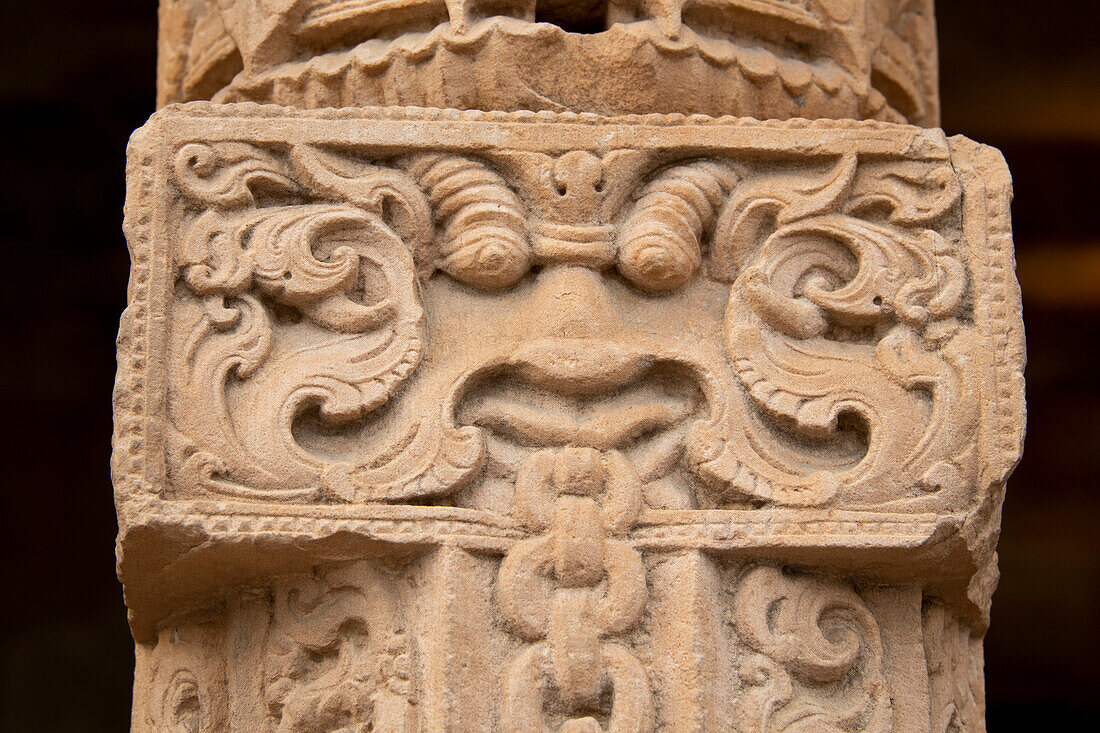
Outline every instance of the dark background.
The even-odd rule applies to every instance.
[[[154,110],[156,0],[0,0],[0,241],[0,336],[7,346],[0,370],[2,465],[3,578],[0,731],[127,731],[133,657],[114,565],[115,520],[108,472],[115,331],[124,302],[128,260],[121,228],[125,140]],[[1009,485],[1000,547],[1002,576],[986,646],[988,722],[995,733],[1016,723],[1051,730],[1078,729],[1094,700],[1100,679],[1100,528],[1098,522],[1100,398],[1095,342],[1100,333],[1100,240],[1096,178],[1100,175],[1100,3],[1091,0],[1032,2],[997,0],[941,0],[938,7],[944,128],[1001,148],[1015,178],[1014,223],[1028,339],[1028,434],[1023,461]]]

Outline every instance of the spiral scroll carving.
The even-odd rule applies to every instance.
[[[357,464],[326,459],[304,450],[293,433],[299,420],[313,412],[321,424],[336,428],[362,420],[385,407],[417,368],[423,347],[425,318],[419,301],[415,259],[424,255],[432,240],[430,202],[405,172],[362,163],[307,146],[294,149],[287,162],[262,148],[233,143],[216,146],[184,145],[177,156],[177,180],[182,192],[208,207],[187,227],[177,259],[182,284],[197,298],[178,315],[179,360],[170,366],[175,395],[169,444],[176,489],[250,499],[299,500],[382,498],[410,493],[447,491],[479,464],[480,448],[475,435],[449,432],[437,422],[412,428],[419,459],[380,468],[374,463]],[[292,197],[302,189],[337,198],[341,203],[303,202]],[[276,321],[302,324],[292,332],[276,329]],[[478,220],[477,213],[465,215],[455,232]],[[230,399],[249,419],[236,420]],[[295,170],[301,184],[288,177]]]
[[[963,385],[974,379],[972,364],[958,355],[969,346],[962,331],[968,278],[959,242],[947,239],[938,228],[958,203],[959,187],[946,167],[929,164],[885,168],[845,155],[815,180],[784,171],[753,178],[735,189],[719,216],[710,253],[709,272],[734,282],[727,312],[727,342],[737,376],[756,408],[744,420],[744,434],[752,450],[708,455],[702,447],[714,441],[701,428],[696,448],[701,471],[724,478],[733,493],[763,500],[796,505],[829,503],[843,487],[850,497],[869,501],[962,487],[968,467],[963,451],[970,438],[974,405]]]
[[[773,566],[757,566],[746,571],[734,596],[733,621],[739,636],[751,651],[741,664],[739,675],[744,687],[735,707],[739,730],[755,733],[808,730],[837,732],[848,730],[884,733],[892,730],[890,698],[882,672],[883,654],[877,621],[856,593],[846,586],[805,576],[788,575]]]

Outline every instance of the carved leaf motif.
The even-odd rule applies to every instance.
[[[256,188],[266,188],[279,192],[294,192],[299,187],[289,176],[285,166],[272,154],[256,146],[241,142],[222,142],[218,143],[191,143],[182,146],[177,153],[174,166],[177,182],[185,195],[205,205],[224,208],[240,207],[255,203]]]
[[[188,227],[181,246],[176,255],[177,263],[182,269],[184,279],[192,291],[199,295],[233,296],[241,293],[250,286],[254,263],[251,254],[247,249],[247,243],[240,238],[247,235],[248,229],[239,225],[238,219],[214,208],[203,213]]]
[[[362,240],[371,238],[379,220],[360,210],[344,207],[287,207],[248,224],[254,246],[255,280],[259,289],[282,303],[301,309],[303,315],[324,328],[343,333],[357,333],[377,328],[394,316],[394,306],[389,296],[368,305],[352,290],[362,267],[369,262],[381,268],[387,281],[396,274],[376,251],[380,247],[364,248]],[[314,249],[322,246],[330,250],[326,258],[319,259]]]
[[[765,430],[750,415],[744,420],[746,446],[693,453],[702,470],[725,481],[733,491],[758,499],[795,505],[829,502],[841,485],[851,498],[874,500],[912,496],[914,487],[959,486],[959,464],[932,465],[930,449],[953,456],[973,435],[965,413],[972,408],[963,389],[969,365],[949,356],[967,286],[967,272],[953,245],[938,232],[911,225],[940,219],[958,200],[958,184],[946,165],[858,165],[855,156],[845,156],[811,186],[784,172],[748,182],[735,192],[720,217],[713,250],[718,262],[738,273],[727,314],[728,342],[735,370],[759,412],[775,425]],[[866,449],[852,463],[824,461],[825,440],[835,442],[843,415],[853,415],[848,438],[863,440]]]
[[[859,216],[877,208],[889,210],[889,221],[901,225],[928,225],[942,217],[958,202],[961,192],[957,177],[950,165],[910,161],[895,161],[886,166],[864,166],[855,180],[849,201],[845,208],[846,213]]]
[[[185,265],[184,282],[198,281],[198,294],[206,295],[205,308],[193,324],[178,370],[177,427],[195,442],[194,454],[182,464],[181,480],[224,490],[229,487],[215,480],[215,474],[228,474],[244,485],[238,495],[318,492],[323,463],[298,447],[291,433],[297,416],[311,407],[318,409],[321,419],[337,425],[361,417],[383,405],[416,367],[422,340],[422,312],[417,301],[411,254],[392,232],[372,214],[348,206],[310,205],[260,209],[211,226],[213,211],[196,222],[194,239],[207,243],[208,260]],[[298,311],[302,317],[329,334],[307,346],[281,347],[275,342],[267,309],[254,294],[238,292],[249,263],[253,286],[260,295]],[[224,393],[232,380],[248,419],[234,422]],[[271,427],[278,428],[277,440],[271,440]]]
[[[857,156],[849,155],[841,158],[832,169],[817,179],[808,179],[804,171],[754,177],[737,188],[723,209],[717,222],[711,254],[713,274],[731,281],[748,266],[756,252],[776,225],[784,225],[830,211],[851,185],[857,166]]]
[[[407,651],[396,600],[383,574],[363,562],[331,570],[319,578],[293,578],[275,588],[275,606],[265,662],[265,689],[269,709],[277,724],[276,733],[328,733],[335,731],[403,730],[403,705],[392,705],[392,698],[409,698],[408,684],[393,686],[391,677],[403,675],[407,684]]]
[[[430,417],[419,422],[412,428],[412,440],[398,442],[396,450],[384,452],[370,463],[335,463],[325,468],[322,478],[323,484],[332,494],[350,502],[365,501],[406,500],[422,496],[443,495],[464,486],[481,468],[484,457],[484,441],[481,431],[471,426],[456,428],[449,425],[446,417],[437,414],[436,419]]]
[[[467,283],[488,288],[504,287],[526,271],[531,258],[524,207],[500,177],[481,162],[434,153],[404,160],[409,172],[371,165],[352,156],[302,144],[292,149],[288,165],[267,151],[246,144],[222,143],[181,148],[177,156],[178,179],[186,195],[209,208],[191,223],[176,257],[185,287],[201,299],[179,307],[175,331],[183,358],[173,365],[173,429],[167,430],[174,486],[250,499],[305,500],[327,497],[351,501],[405,499],[455,490],[480,468],[485,447],[476,428],[456,429],[441,409],[420,410],[401,436],[365,459],[342,460],[312,454],[299,445],[294,430],[303,415],[313,413],[324,430],[339,428],[378,412],[405,383],[419,362],[424,325],[416,281],[438,266]],[[257,198],[260,189],[300,190],[287,174],[291,169],[302,183],[302,198],[326,197],[342,203],[290,204],[289,199]],[[434,247],[433,213],[442,228],[439,251]]]
[[[200,299],[178,308],[175,330],[183,358],[170,368],[175,383],[169,446],[174,485],[186,491],[213,492],[245,499],[316,500],[325,496],[350,501],[405,499],[455,490],[479,469],[483,456],[482,436],[475,428],[455,429],[442,411],[429,409],[407,428],[407,434],[367,459],[342,460],[313,454],[299,445],[294,433],[299,418],[310,412],[329,430],[363,419],[385,406],[418,366],[425,324],[418,297],[417,267],[423,276],[435,268],[431,206],[443,225],[444,269],[457,256],[474,269],[462,272],[476,284],[516,265],[493,246],[519,247],[520,269],[528,262],[525,215],[515,194],[485,165],[453,156],[428,155],[406,162],[413,174],[375,166],[349,156],[301,144],[291,151],[290,164],[309,194],[352,203],[255,206],[254,188],[287,168],[280,159],[253,146],[219,145],[179,151],[180,176],[195,178],[192,162],[199,161],[205,189],[192,184],[192,195],[210,207],[190,225],[177,256],[184,286]]]
[[[426,249],[431,245],[433,228],[431,212],[427,198],[407,173],[393,169],[362,163],[348,157],[307,145],[298,145],[293,148],[290,158],[299,179],[308,184],[310,189],[338,201],[346,202],[383,218],[412,249],[415,261],[420,262],[426,255]]]
[[[738,730],[765,733],[772,731],[833,731],[854,730],[881,733],[891,730],[891,705],[883,674],[883,655],[877,622],[857,594],[845,585],[804,576],[791,576],[774,567],[760,566],[750,569],[741,580],[734,597],[733,622],[741,639],[755,652],[742,663],[739,675],[746,686],[735,707]]]
[[[822,335],[832,325],[862,327],[897,320],[920,327],[933,318],[943,318],[955,314],[965,289],[965,271],[938,233],[926,230],[918,238],[902,231],[844,216],[822,216],[803,220],[774,232],[763,247],[758,263],[747,269],[738,281],[750,306],[771,326],[799,339]]]

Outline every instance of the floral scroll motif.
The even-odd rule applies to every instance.
[[[428,415],[381,455],[360,464],[326,459],[304,450],[294,436],[295,422],[312,411],[322,425],[337,429],[385,408],[421,361],[425,317],[419,301],[416,268],[431,243],[432,221],[429,200],[409,175],[399,170],[357,163],[309,146],[297,146],[286,161],[267,151],[242,143],[184,145],[176,156],[176,179],[185,198],[207,208],[189,223],[177,258],[182,285],[196,298],[180,309],[176,354],[182,355],[170,368],[175,408],[169,446],[177,487],[235,497],[283,500],[389,499],[448,491],[478,466],[481,448],[475,431],[456,431]]]
[[[890,698],[882,672],[883,652],[876,620],[857,594],[844,585],[809,577],[787,575],[776,567],[759,566],[751,568],[742,578],[734,596],[733,621],[738,634],[750,651],[741,661],[739,675],[743,686],[735,706],[736,729],[745,733],[820,732],[861,731],[883,733],[892,730]]]
[[[383,574],[366,564],[358,563],[330,570],[318,578],[297,578],[276,586],[274,613],[268,641],[265,668],[265,692],[276,733],[327,733],[338,730],[359,733],[375,730],[404,730],[414,696],[407,645],[396,600]]]
[[[723,481],[731,494],[779,504],[813,505],[831,502],[843,486],[848,501],[878,503],[939,491],[962,492],[975,465],[967,449],[975,431],[974,366],[966,357],[973,335],[966,330],[968,277],[961,243],[940,233],[954,214],[961,191],[947,163],[864,162],[849,154],[818,179],[809,178],[804,171],[772,173],[754,177],[737,188],[717,218],[709,263],[711,275],[733,281],[726,321],[727,343],[735,372],[751,405],[718,446],[710,425],[697,432],[694,450],[699,470]]]

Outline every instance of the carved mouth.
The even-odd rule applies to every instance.
[[[684,366],[612,344],[587,341],[557,340],[531,345],[497,367],[483,371],[470,380],[455,409],[457,424],[482,426],[505,440],[529,447],[573,445],[605,449],[628,447],[645,437],[670,430],[698,413],[705,400],[696,380]]]

